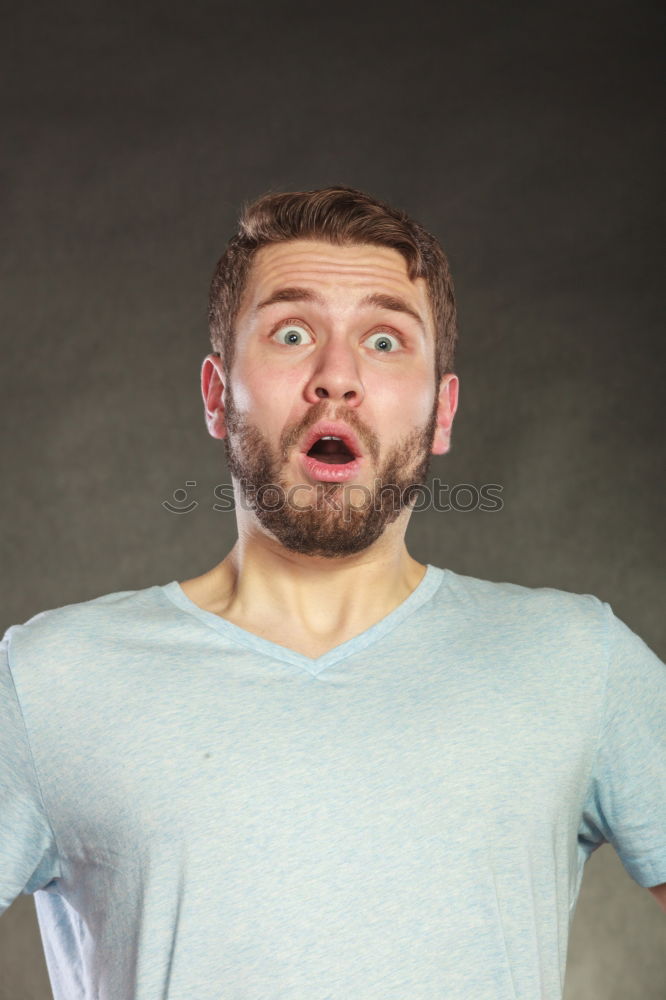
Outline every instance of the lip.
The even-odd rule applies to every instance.
[[[358,458],[343,464],[331,464],[322,462],[302,452],[300,459],[302,468],[308,477],[316,481],[334,483],[343,483],[355,477],[359,471],[362,463]]]
[[[362,450],[356,436],[345,424],[328,421],[320,421],[308,431],[303,441],[301,449],[302,454],[307,457],[307,453],[317,440],[323,436],[334,436],[340,438],[345,444],[354,456],[354,461],[337,468],[343,468],[356,463],[358,459],[362,457]],[[319,465],[326,464],[319,461]]]

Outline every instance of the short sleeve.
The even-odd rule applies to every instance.
[[[60,874],[59,861],[54,837],[46,815],[22,714],[10,667],[11,627],[0,642],[0,914],[4,911],[20,893],[31,893],[45,886]]]
[[[648,887],[666,882],[666,666],[644,642],[614,615],[609,605],[603,604],[607,626],[607,673],[603,716],[597,750],[578,837],[590,854],[605,841],[612,844],[629,875],[641,886]]]

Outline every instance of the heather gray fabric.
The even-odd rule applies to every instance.
[[[643,887],[666,881],[666,668],[649,648],[595,597],[475,579],[430,566],[418,587],[396,610],[362,634],[313,660],[253,635],[192,604],[176,581],[47,611],[7,630],[3,643],[0,749],[0,909],[22,891],[34,893],[56,1000],[270,1000],[435,1000],[561,1000],[568,935],[586,858],[601,842],[612,842],[628,872]]]

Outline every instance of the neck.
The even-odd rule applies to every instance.
[[[405,522],[399,517],[372,546],[358,554],[338,559],[306,556],[286,549],[274,539],[259,530],[246,530],[239,524],[239,539],[223,561],[202,577],[198,597],[210,610],[251,630],[265,632],[273,628],[284,628],[287,621],[296,632],[322,639],[347,634],[357,634],[383,617],[405,600],[423,578],[425,567],[410,556],[404,543]]]

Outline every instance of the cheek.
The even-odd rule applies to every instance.
[[[384,378],[373,382],[372,386],[366,385],[366,398],[374,400],[373,408],[397,430],[408,430],[415,426],[424,425],[429,419],[436,402],[434,379],[419,378],[409,379],[404,378],[388,379]]]
[[[234,400],[239,411],[256,425],[265,426],[272,431],[283,425],[291,411],[301,398],[302,380],[295,372],[277,372],[269,370],[268,366],[257,363],[256,365],[244,367],[243,370],[235,370],[232,379]]]

